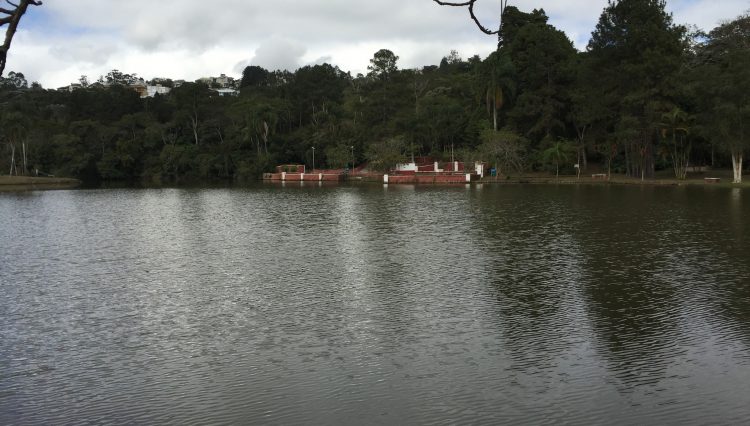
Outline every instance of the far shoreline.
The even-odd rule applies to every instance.
[[[589,175],[562,175],[558,177],[542,173],[531,173],[520,176],[511,176],[485,177],[470,184],[404,184],[392,183],[388,186],[415,186],[430,187],[476,185],[558,185],[613,186],[659,186],[663,187],[696,186],[723,188],[750,188],[750,181],[744,181],[739,184],[732,183],[732,177],[719,174],[719,182],[710,182],[704,178],[713,176],[696,175],[683,180],[666,177],[660,177],[643,180],[613,173],[610,178],[594,178]],[[0,192],[16,192],[77,189],[137,188],[147,189],[170,188],[224,188],[229,187],[240,188],[257,184],[282,184],[282,182],[267,182],[262,180],[249,182],[192,182],[156,184],[143,182],[112,186],[113,182],[101,182],[95,186],[84,186],[83,181],[73,178],[6,176],[0,176]],[[352,180],[339,182],[325,182],[325,186],[383,184],[382,182],[374,180]],[[303,182],[302,186],[317,185],[322,182]],[[286,186],[293,182],[285,182]]]
[[[588,176],[562,175],[558,177],[546,175],[535,175],[504,177],[486,177],[475,183],[482,184],[536,184],[585,185],[612,185],[635,186],[700,186],[734,188],[750,188],[750,181],[745,180],[738,184],[733,183],[731,177],[721,176],[693,176],[683,180],[665,177],[646,179],[635,178],[624,175],[613,175],[608,178],[595,178]],[[710,181],[705,178],[719,179],[717,181]]]
[[[43,177],[15,176],[0,176],[0,192],[16,192],[21,191],[44,190],[71,189],[79,187],[82,183],[80,180],[71,178]]]

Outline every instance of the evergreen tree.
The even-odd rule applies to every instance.
[[[614,137],[624,140],[626,167],[630,176],[653,177],[655,169],[655,147],[658,125],[661,115],[673,108],[678,89],[677,74],[684,58],[686,29],[673,23],[672,16],[665,11],[666,2],[662,0],[611,0],[601,16],[588,46],[588,55],[592,69],[590,84],[598,89],[598,93],[609,116],[607,125],[609,132],[620,133]]]

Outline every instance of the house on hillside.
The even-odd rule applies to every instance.
[[[211,88],[216,89],[228,89],[235,88],[238,82],[232,77],[230,77],[225,74],[222,74],[218,77],[206,77],[198,79],[197,82],[205,84]]]

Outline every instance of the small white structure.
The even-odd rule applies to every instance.
[[[239,91],[234,89],[224,88],[220,89],[213,89],[215,92],[219,94],[219,96],[223,97],[228,96],[237,96],[239,95]]]
[[[481,177],[482,178],[484,178],[486,171],[487,165],[488,164],[477,161],[476,163],[475,161],[475,173]]]
[[[412,163],[398,164],[396,165],[395,170],[399,172],[416,172],[418,171],[418,167],[416,163],[414,162],[410,162]]]
[[[157,95],[155,94],[165,95],[169,94],[171,90],[171,88],[159,85],[155,85],[157,86],[147,86],[147,90],[146,97],[153,97]]]

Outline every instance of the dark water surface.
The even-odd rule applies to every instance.
[[[565,186],[384,187],[380,186],[317,187],[292,185],[210,190],[99,190],[0,194],[0,424],[61,424],[86,423],[147,424],[261,423],[266,424],[748,424],[750,413],[750,192],[724,188]]]

